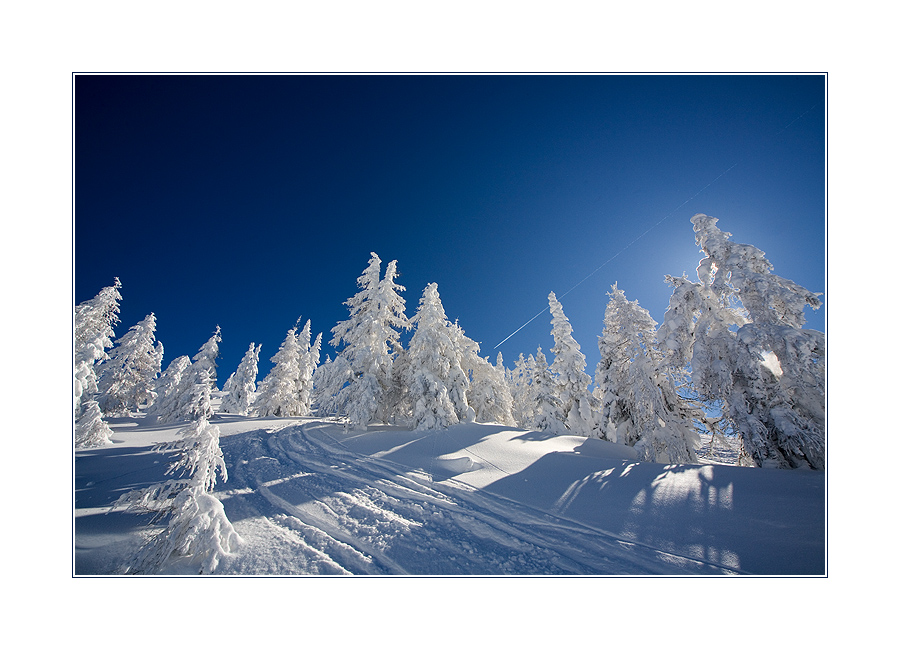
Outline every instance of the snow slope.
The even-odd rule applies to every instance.
[[[488,424],[461,424],[445,430],[418,432],[390,426],[373,426],[366,432],[345,432],[341,425],[313,418],[250,418],[216,415],[229,477],[214,490],[244,543],[239,552],[222,560],[216,574],[297,575],[825,575],[825,473],[758,469],[721,465],[664,465],[636,462],[631,448],[576,436],[553,436]],[[113,420],[114,446],[75,452],[74,575],[114,575],[152,531],[146,517],[109,509],[120,493],[162,481],[168,459],[151,447],[176,437],[180,425],[157,426],[140,418]],[[197,573],[188,558],[171,562],[163,571],[172,575]]]

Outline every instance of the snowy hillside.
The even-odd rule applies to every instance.
[[[443,430],[413,431],[384,425],[370,426],[366,433],[348,432],[334,422],[313,418],[255,418],[218,414],[210,421],[218,426],[229,480],[216,483],[214,493],[243,542],[238,551],[221,559],[215,574],[278,575],[824,575],[825,571],[825,473],[736,467],[728,465],[666,465],[636,461],[634,448],[577,436],[560,436],[488,424],[463,423]],[[114,445],[75,451],[74,575],[113,575],[127,565],[147,536],[161,529],[147,526],[149,517],[110,508],[123,493],[166,480],[167,455],[151,450],[156,444],[176,439],[183,424],[156,425],[151,418],[111,418]],[[177,558],[163,566],[164,574],[196,574],[199,568],[188,558]]]

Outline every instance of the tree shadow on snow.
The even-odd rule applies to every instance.
[[[144,539],[141,534],[151,522],[151,515],[130,513],[110,509],[120,496],[134,489],[140,489],[166,480],[165,471],[169,462],[169,455],[153,451],[153,446],[126,447],[113,446],[77,451],[74,478],[73,558],[75,575],[107,575],[115,573],[123,563],[137,551]]]
[[[109,507],[123,494],[131,490],[144,488],[167,479],[165,473],[172,455],[153,451],[153,445],[138,447],[122,447],[118,445],[78,451],[74,469],[75,509]]]
[[[583,523],[626,540],[638,542],[669,552],[756,574],[781,575],[824,574],[824,494],[818,488],[822,478],[811,472],[804,478],[788,471],[706,465],[671,465],[600,458],[565,452],[552,452],[521,471],[490,484],[485,490]],[[803,489],[798,491],[798,479],[810,479]]]
[[[557,437],[557,434],[544,430],[524,430],[523,433],[515,438],[516,440],[529,441],[546,441]]]

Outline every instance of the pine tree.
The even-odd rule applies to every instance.
[[[498,390],[497,401],[501,404],[501,408],[504,415],[503,419],[498,418],[498,422],[512,426],[516,426],[516,422],[513,413],[514,403],[509,380],[509,372],[504,365],[502,353],[498,351],[494,367],[497,372],[497,380],[502,379],[502,385]]]
[[[493,422],[509,426],[515,426],[512,411],[513,400],[505,376],[505,369],[500,366],[491,365],[487,359],[478,357],[471,371],[471,378],[469,390],[466,399],[475,412],[475,420],[479,422]]]
[[[536,362],[532,354],[526,359],[521,352],[513,369],[509,371],[508,381],[513,402],[512,406],[513,418],[517,426],[521,428],[532,428],[534,420],[533,378]]]
[[[467,414],[469,408],[464,396],[468,383],[462,365],[462,352],[458,345],[457,334],[451,331],[451,325],[447,319],[437,289],[437,284],[432,283],[425,288],[416,315],[410,320],[415,329],[404,358],[404,370],[402,379],[411,413],[411,426],[419,430],[426,429],[445,428],[460,421],[460,413]]]
[[[314,401],[317,407],[318,415],[324,417],[345,415],[341,410],[343,406],[338,398],[344,388],[349,385],[352,373],[349,363],[343,357],[339,356],[332,360],[327,357],[325,362],[315,370],[313,378],[314,388]]]
[[[90,400],[84,403],[82,411],[76,423],[75,438],[75,448],[84,448],[97,447],[112,444],[111,436],[113,432],[102,418],[103,414],[96,400]]]
[[[571,325],[554,293],[552,291],[548,297],[551,314],[552,334],[555,344],[551,350],[555,357],[550,369],[556,380],[556,385],[561,404],[560,415],[570,433],[575,435],[588,436],[596,435],[595,401],[589,390],[591,379],[584,371],[586,364],[586,359],[574,337]]]
[[[98,390],[95,364],[107,358],[106,349],[113,345],[112,340],[114,333],[113,326],[119,322],[118,316],[120,309],[119,303],[122,298],[119,290],[122,285],[117,277],[113,286],[104,288],[92,299],[81,303],[74,308],[74,339],[73,362],[74,371],[73,392],[74,399],[73,404],[75,415],[79,413],[82,400],[94,395]]]
[[[563,406],[555,378],[550,370],[546,357],[539,346],[538,348],[532,376],[531,395],[534,402],[532,425],[535,429],[560,435],[567,433],[562,411]]]
[[[168,468],[167,475],[181,474],[181,478],[171,480],[128,493],[119,498],[116,505],[125,506],[127,511],[154,514],[154,521],[167,520],[166,528],[149,540],[122,570],[128,574],[149,574],[161,572],[173,556],[180,557],[199,567],[199,574],[212,574],[223,557],[234,553],[243,542],[226,515],[223,504],[211,494],[216,482],[217,473],[227,482],[227,470],[219,442],[220,430],[202,416],[180,431],[180,439],[168,445],[161,446],[158,451],[179,453]],[[197,377],[207,380],[199,384],[208,395],[210,390],[209,369],[203,368]]]
[[[261,417],[290,417],[308,414],[308,410],[304,412],[300,399],[298,383],[300,375],[301,351],[300,342],[296,326],[289,330],[277,353],[270,359],[274,365],[258,388],[254,411]]]
[[[469,402],[472,389],[471,379],[475,369],[486,362],[478,356],[479,345],[467,336],[458,323],[459,322],[449,323],[449,333],[454,349],[458,351],[459,365],[459,370],[453,369],[451,373],[451,381],[449,388],[450,397],[456,408],[459,421],[474,421],[476,416],[475,410]]]
[[[694,447],[700,443],[693,426],[694,411],[679,395],[663,354],[659,350],[656,337],[656,324],[647,310],[639,306],[637,301],[628,301],[623,291],[613,284],[605,316],[603,335],[597,343],[602,357],[597,367],[595,380],[601,395],[600,425],[605,439],[634,447],[642,460],[667,463],[697,462]]]
[[[183,380],[191,365],[190,357],[184,355],[173,360],[155,382],[154,387],[156,398],[147,411],[147,417],[157,417],[157,421],[164,422],[179,408],[180,388]]]
[[[216,360],[219,355],[219,350],[218,345],[222,339],[220,333],[220,328],[217,324],[215,331],[208,341],[202,345],[199,351],[193,358],[193,373],[198,374],[203,370],[207,370],[209,378],[210,386],[210,390],[216,390],[217,386],[217,367]]]
[[[223,389],[227,394],[223,397],[220,411],[244,416],[248,414],[255,395],[259,355],[262,347],[251,343],[238,367],[225,383]]]
[[[195,421],[202,419],[208,419],[212,417],[214,413],[211,402],[211,387],[213,383],[210,377],[210,372],[207,368],[203,368],[196,374],[192,373],[188,376],[194,380],[189,393],[189,399],[182,412],[183,418],[188,420]]]
[[[155,395],[153,388],[155,381],[160,372],[164,346],[158,341],[154,346],[156,322],[155,315],[151,313],[116,341],[107,359],[98,366],[99,378],[98,384],[99,394],[97,401],[104,413],[110,416],[124,416],[142,406],[149,406],[154,401]]]
[[[313,376],[318,365],[321,346],[321,334],[318,335],[314,344],[310,344],[311,336],[311,323],[308,319],[303,329],[298,335],[298,350],[299,354],[297,382],[297,393],[299,405],[299,411],[301,415],[309,415],[311,411],[314,391]]]
[[[361,290],[346,302],[350,312],[350,318],[337,324],[332,330],[334,336],[330,344],[335,347],[343,346],[339,354],[351,369],[349,383],[342,388],[335,400],[335,409],[345,413],[351,426],[364,429],[373,420],[387,421],[395,408],[390,398],[397,393],[392,384],[394,374],[392,370],[393,361],[402,349],[399,329],[409,329],[410,325],[404,313],[405,303],[398,292],[406,289],[393,281],[397,278],[396,261],[389,263],[383,279],[379,280],[381,259],[373,252],[368,266],[356,282]]]
[[[211,393],[216,387],[213,377],[215,370],[215,359],[218,355],[218,343],[221,339],[218,325],[215,333],[200,349],[193,362],[178,358],[172,363],[157,383],[157,404],[148,411],[148,415],[155,415],[159,424],[212,416]]]
[[[743,450],[755,465],[788,468],[800,467],[825,468],[825,338],[822,333],[805,329],[804,307],[820,308],[819,295],[772,273],[772,265],[757,247],[730,242],[731,234],[717,229],[717,219],[699,213],[692,218],[697,243],[706,255],[698,267],[698,284],[683,278],[666,278],[674,289],[664,324],[666,344],[675,363],[690,364],[692,386],[704,399],[721,401],[726,418],[741,435]]]
[[[460,353],[460,365],[463,372],[457,379],[458,386],[451,390],[451,399],[460,405],[457,415],[461,421],[495,422],[507,425],[513,425],[512,412],[512,399],[503,371],[499,371],[484,358],[479,355],[480,345],[467,336],[457,321],[450,325],[450,334],[455,347]],[[458,398],[461,393],[465,399]]]

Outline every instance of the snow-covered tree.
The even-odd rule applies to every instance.
[[[635,447],[642,460],[667,463],[696,462],[695,446],[699,441],[693,426],[694,411],[678,394],[664,356],[658,348],[656,337],[657,325],[648,312],[635,301],[628,301],[623,291],[613,284],[605,315],[603,335],[597,342],[602,357],[596,371],[595,379],[601,399],[600,426],[603,437],[614,442]]]
[[[75,448],[84,448],[97,447],[112,444],[111,436],[113,432],[102,418],[103,414],[96,400],[89,400],[84,403],[80,416],[76,422],[75,439]]]
[[[455,347],[460,351],[460,364],[464,373],[462,377],[467,382],[451,391],[451,400],[464,406],[458,414],[461,420],[467,420],[483,422],[495,422],[508,425],[514,425],[512,414],[512,399],[503,369],[498,370],[479,354],[480,348],[479,344],[466,336],[464,330],[456,322],[450,325],[450,334]],[[460,390],[464,391],[464,401],[455,396]]]
[[[314,388],[313,379],[314,373],[319,363],[322,338],[321,332],[317,337],[314,343],[310,344],[311,336],[311,323],[309,319],[298,335],[299,360],[298,364],[297,389],[298,401],[300,405],[300,410],[303,415],[310,414],[312,407]]]
[[[120,310],[119,302],[122,298],[119,290],[122,285],[117,277],[113,286],[104,288],[95,297],[76,306],[74,312],[74,347],[73,352],[74,362],[73,401],[74,413],[78,415],[81,405],[82,399],[92,395],[98,391],[97,378],[94,365],[107,357],[106,349],[113,345],[112,340],[114,333],[113,326],[119,322],[118,314]]]
[[[213,337],[202,346],[199,353],[193,357],[194,363],[180,357],[173,361],[157,382],[157,400],[153,407],[148,410],[148,415],[155,415],[158,423],[169,423],[181,420],[194,420],[204,417],[212,417],[213,411],[210,400],[212,391],[216,389],[215,382],[212,376],[215,371],[215,359],[218,354],[218,343],[221,339],[218,326]]]
[[[147,416],[157,417],[159,421],[163,422],[167,421],[171,414],[179,408],[180,389],[181,384],[191,365],[190,357],[183,355],[171,361],[165,371],[159,376],[154,385],[154,391],[157,397],[147,411]]]
[[[534,371],[536,362],[532,354],[527,359],[520,353],[514,368],[508,371],[508,381],[512,398],[512,414],[517,426],[524,428],[531,428],[533,424],[534,413],[533,382]]]
[[[210,372],[208,368],[203,368],[197,373],[190,373],[188,377],[194,381],[191,387],[189,394],[189,399],[185,407],[182,411],[182,418],[194,421],[202,419],[208,419],[212,417],[214,413],[211,402],[211,387],[213,383],[210,377]]]
[[[219,443],[220,430],[202,416],[180,431],[180,439],[171,444],[160,447],[157,451],[178,452],[178,457],[168,466],[167,475],[180,474],[182,478],[174,479],[123,495],[115,505],[126,507],[126,511],[154,514],[154,522],[167,520],[166,528],[154,536],[123,569],[127,574],[152,574],[164,569],[167,562],[181,560],[199,567],[200,574],[210,574],[215,571],[222,557],[234,553],[243,542],[226,515],[222,503],[211,494],[216,482],[217,473],[227,482],[227,470]],[[209,369],[202,369],[199,376],[207,380],[205,387],[209,391]]]
[[[313,377],[318,363],[321,346],[321,333],[317,338],[314,344],[310,345],[311,331],[311,324],[308,319],[303,329],[298,334],[296,326],[289,331],[279,350],[270,360],[275,364],[268,375],[259,386],[254,410],[261,416],[291,417],[310,415],[313,398]]]
[[[555,384],[561,404],[560,415],[570,433],[575,435],[588,436],[596,435],[595,401],[589,390],[591,379],[585,372],[586,359],[574,337],[571,325],[554,293],[552,291],[548,297],[551,314],[552,334],[555,344],[551,350],[555,357],[550,369],[556,380]]]
[[[762,251],[751,245],[730,242],[731,234],[717,228],[717,219],[699,213],[692,218],[697,243],[707,256],[699,264],[697,284],[684,278],[666,278],[674,288],[663,326],[665,341],[675,363],[690,365],[692,387],[705,399],[721,401],[724,413],[741,437],[743,450],[755,465],[787,468],[800,467],[825,468],[825,335],[805,328],[804,307],[816,309],[822,305],[817,294],[772,273],[772,266]]]
[[[331,343],[335,348],[342,346],[339,355],[351,369],[349,380],[334,399],[334,408],[346,415],[354,428],[364,428],[373,420],[388,421],[395,407],[392,398],[397,392],[392,384],[394,376],[392,364],[401,349],[399,330],[409,329],[410,325],[405,315],[405,303],[398,292],[406,289],[393,281],[397,278],[396,261],[389,262],[383,279],[379,280],[381,259],[373,252],[368,266],[356,282],[361,290],[346,302],[350,313],[350,318],[337,324],[332,330],[333,336]]]
[[[296,326],[289,330],[277,353],[270,360],[274,364],[270,371],[258,388],[254,411],[261,417],[273,416],[278,417],[289,417],[309,414],[303,411],[298,392],[298,381],[300,374],[301,349]]]
[[[216,483],[216,477],[219,473],[224,483],[228,478],[223,453],[219,444],[220,431],[217,426],[210,424],[207,418],[201,417],[191,423],[179,432],[180,439],[166,446],[164,452],[178,451],[179,455],[171,464],[167,470],[167,474],[180,473],[187,478],[188,485],[195,486],[206,492],[212,491]]]
[[[476,422],[494,422],[509,426],[515,426],[515,421],[512,414],[513,401],[502,363],[502,359],[498,353],[498,361],[496,366],[490,364],[488,360],[480,357],[474,358],[474,364],[470,371],[471,377],[467,398],[468,404],[474,409]]]
[[[345,414],[340,410],[344,407],[338,398],[345,386],[349,385],[352,371],[348,361],[339,355],[333,360],[326,356],[326,361],[315,370],[313,378],[314,388],[314,401],[317,407],[318,416],[340,416]]]
[[[124,416],[140,407],[152,404],[155,397],[153,389],[154,383],[160,372],[163,353],[162,342],[155,342],[156,316],[151,313],[116,341],[106,360],[97,367],[99,378],[98,382],[99,394],[97,400],[103,412],[110,416]]]
[[[531,382],[531,396],[534,402],[531,426],[536,429],[557,434],[563,434],[567,433],[563,411],[563,407],[555,377],[551,371],[545,355],[540,347],[538,347]]]
[[[409,321],[414,325],[415,330],[404,357],[402,382],[405,388],[411,416],[411,426],[419,430],[426,429],[445,428],[469,416],[469,407],[465,395],[468,385],[468,378],[462,366],[462,351],[459,345],[458,333],[453,331],[444,311],[437,289],[437,284],[432,283],[425,288],[416,315]]]
[[[220,327],[217,325],[213,334],[207,342],[203,344],[198,352],[193,358],[192,371],[197,375],[204,370],[208,371],[210,386],[211,390],[216,390],[217,386],[217,367],[216,360],[219,355],[219,349],[218,345],[222,340]]]
[[[223,412],[244,415],[248,414],[255,395],[259,355],[262,346],[251,343],[237,369],[229,378],[223,387],[223,391],[227,393],[223,398],[220,409]]]
[[[451,399],[456,406],[459,421],[474,421],[476,417],[475,411],[469,402],[472,389],[472,377],[474,370],[487,362],[478,355],[480,347],[476,342],[469,338],[458,324],[458,322],[449,323],[449,332],[453,347],[458,353],[461,372],[452,372],[452,382],[449,387]]]

